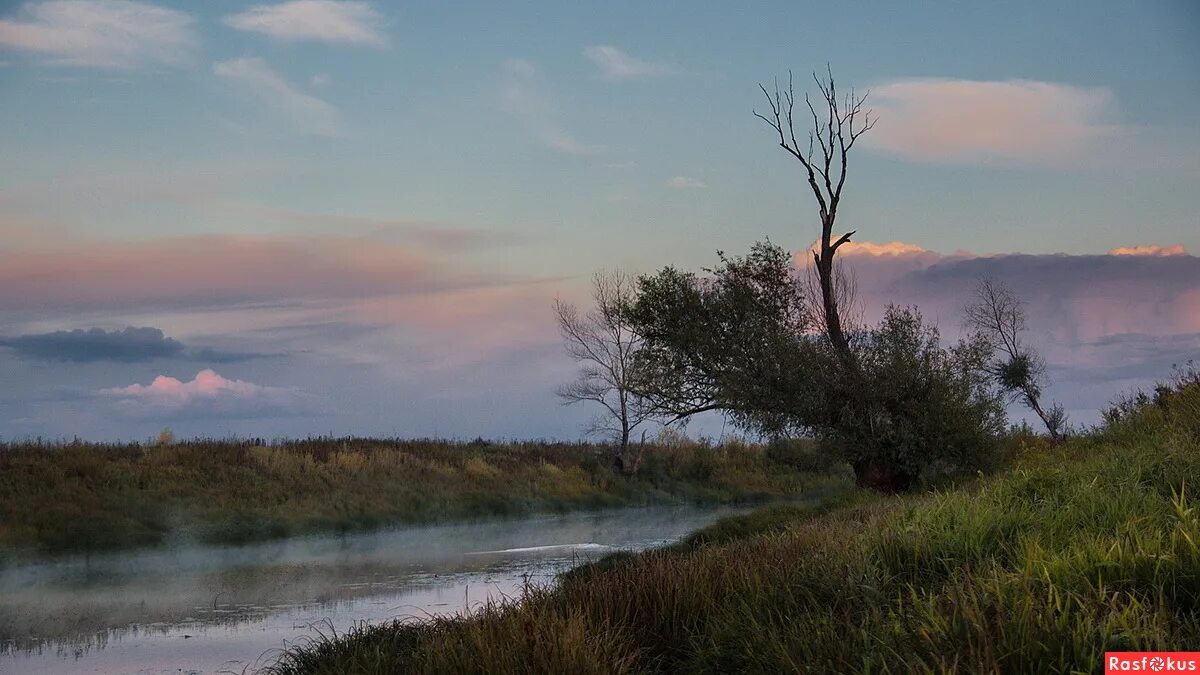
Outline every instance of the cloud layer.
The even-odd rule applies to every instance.
[[[255,5],[242,12],[224,17],[224,23],[236,29],[260,33],[278,39],[288,41],[313,41],[382,47],[387,45],[387,38],[381,29],[382,17],[366,2],[326,0],[294,0],[274,5]]]
[[[190,62],[197,43],[190,16],[182,12],[127,0],[53,0],[25,5],[22,18],[16,19],[0,19],[0,45],[33,54],[44,64],[112,69],[130,69],[148,66],[180,66]]]
[[[497,279],[474,273],[456,274],[418,249],[376,238],[326,235],[309,237],[208,235],[128,242],[110,241],[85,241],[0,255],[0,309],[48,311],[76,311],[81,309],[213,307],[252,303],[326,299],[423,292],[493,282]]]
[[[1053,395],[1063,401],[1077,422],[1095,421],[1097,409],[1125,390],[1147,387],[1170,376],[1173,363],[1181,365],[1200,353],[1200,259],[1177,250],[1182,247],[1127,246],[1105,255],[1004,255],[978,256],[963,252],[945,255],[903,242],[881,244],[858,242],[842,247],[842,262],[852,271],[857,287],[857,310],[866,324],[877,320],[887,303],[918,306],[924,315],[937,322],[947,338],[961,332],[962,312],[982,277],[1001,281],[1026,303],[1030,342],[1046,355],[1054,382]],[[797,253],[797,263],[807,265],[811,255],[805,250]]]

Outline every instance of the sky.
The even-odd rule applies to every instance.
[[[48,0],[0,3],[0,438],[144,439],[169,426],[179,436],[395,435],[408,437],[578,439],[591,410],[560,406],[553,389],[574,373],[552,321],[555,297],[586,305],[589,276],[602,267],[649,273],[668,264],[695,270],[766,237],[803,255],[819,226],[801,171],[752,112],[766,105],[758,86],[792,74],[801,91],[828,65],[842,88],[867,93],[878,124],[853,151],[838,229],[858,231],[845,259],[858,275],[862,316],[871,321],[888,302],[917,305],[951,340],[961,331],[961,308],[980,275],[1005,281],[1030,304],[1030,341],[1048,357],[1053,395],[1083,425],[1119,393],[1153,384],[1200,350],[1200,5],[1187,0],[1039,2],[468,3]]]

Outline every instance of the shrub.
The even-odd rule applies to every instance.
[[[974,470],[990,462],[1005,422],[1002,396],[992,387],[986,365],[991,349],[980,339],[967,339],[950,348],[941,347],[938,330],[926,322],[916,310],[890,306],[878,327],[859,336],[854,347],[858,358],[858,372],[829,368],[823,390],[828,392],[824,423],[816,427],[824,447],[853,464],[859,484],[889,490],[905,490],[919,478],[931,479],[939,474]]]

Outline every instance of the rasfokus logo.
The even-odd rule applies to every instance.
[[[1105,652],[1105,675],[1116,673],[1200,673],[1200,652]]]

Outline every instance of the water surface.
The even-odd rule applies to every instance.
[[[525,583],[550,583],[558,573],[616,550],[640,550],[668,543],[736,509],[668,508],[657,507],[537,517],[525,519],[392,530],[358,535],[301,538],[237,547],[190,547],[69,559],[0,570],[0,673],[247,673],[271,662],[281,649],[322,632],[343,631],[358,622],[451,614],[475,607],[489,598],[518,597]]]

